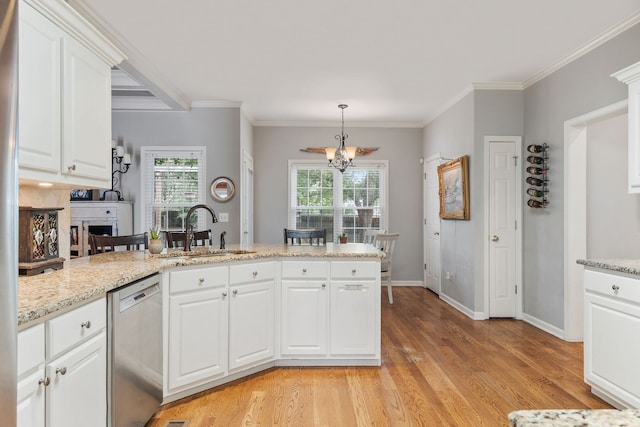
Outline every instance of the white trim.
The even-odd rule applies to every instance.
[[[583,341],[583,281],[584,267],[576,263],[576,259],[585,259],[587,251],[587,214],[586,210],[587,190],[586,186],[587,166],[587,129],[589,125],[624,113],[628,107],[628,100],[623,100],[575,118],[565,121],[564,126],[564,207],[564,332],[561,338],[570,341]]]
[[[244,103],[237,101],[191,101],[191,108],[241,108]]]
[[[470,309],[443,293],[440,293],[439,298],[443,301],[462,313],[473,320],[482,320],[486,319],[486,314],[483,312],[474,312]]]
[[[324,121],[320,122],[308,121],[256,121],[252,124],[257,127],[324,127],[332,127],[339,128],[339,122],[335,121],[329,122]],[[424,123],[402,122],[348,122],[348,128],[419,128],[421,129],[425,126]]]
[[[612,74],[611,76],[614,77],[620,81],[629,85],[640,79],[640,62],[631,65],[627,67]]]
[[[146,96],[121,96],[113,95],[111,99],[112,105],[112,111],[134,111],[146,110],[155,111],[162,110],[173,111],[169,106],[160,99],[156,97]]]
[[[522,320],[527,323],[528,323],[544,331],[561,339],[564,339],[564,334],[562,330],[541,320],[527,314],[524,314]]]
[[[529,87],[574,61],[598,47],[639,23],[640,23],[640,12],[626,19],[620,23],[610,28],[581,47],[569,55],[554,63],[525,80],[522,84],[524,89]]]
[[[518,226],[515,232],[515,278],[518,291],[516,298],[515,319],[522,319],[523,313],[523,268],[522,264],[523,242],[522,178],[522,164],[523,160],[522,149],[522,137],[518,136],[484,136],[484,175],[483,179],[484,215],[485,218],[483,235],[484,243],[483,257],[484,269],[484,308],[487,318],[489,318],[490,312],[490,291],[489,284],[490,262],[489,258],[490,244],[490,220],[489,215],[490,211],[489,166],[489,149],[491,141],[500,142],[510,142],[514,144],[515,154],[519,161],[515,171],[515,217]]]
[[[391,283],[392,287],[419,287],[424,288],[424,284],[420,281],[414,280],[392,280]],[[380,285],[384,288],[386,285],[386,281]]]

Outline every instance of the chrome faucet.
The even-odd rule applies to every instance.
[[[215,213],[212,208],[204,204],[199,204],[190,208],[187,213],[185,221],[187,226],[186,229],[186,239],[184,251],[191,251],[191,238],[193,234],[193,229],[189,226],[190,222],[190,218],[193,212],[198,209],[201,208],[208,210],[212,216],[213,223],[217,223],[218,221]]]

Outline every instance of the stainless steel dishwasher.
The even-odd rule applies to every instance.
[[[142,427],[157,412],[161,404],[163,392],[162,333],[162,316],[161,275],[155,274],[108,293],[108,352],[109,356],[108,373],[108,394],[109,398],[108,425],[112,427]]]

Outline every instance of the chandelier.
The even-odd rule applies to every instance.
[[[340,171],[341,173],[345,171],[347,167],[352,166],[352,160],[355,158],[357,147],[345,147],[345,140],[349,137],[344,131],[344,109],[349,106],[345,104],[341,104],[337,106],[342,110],[342,127],[341,134],[334,136],[340,142],[337,148],[325,148],[326,157],[327,157],[329,165],[334,167]]]

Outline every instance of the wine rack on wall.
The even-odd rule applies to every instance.
[[[526,178],[526,182],[529,186],[527,189],[528,200],[527,205],[532,208],[547,208],[549,203],[547,199],[548,191],[548,178],[547,174],[548,170],[548,144],[545,143],[540,145],[536,144],[528,145],[527,150],[530,153],[527,157],[527,164],[526,172],[530,175]]]

